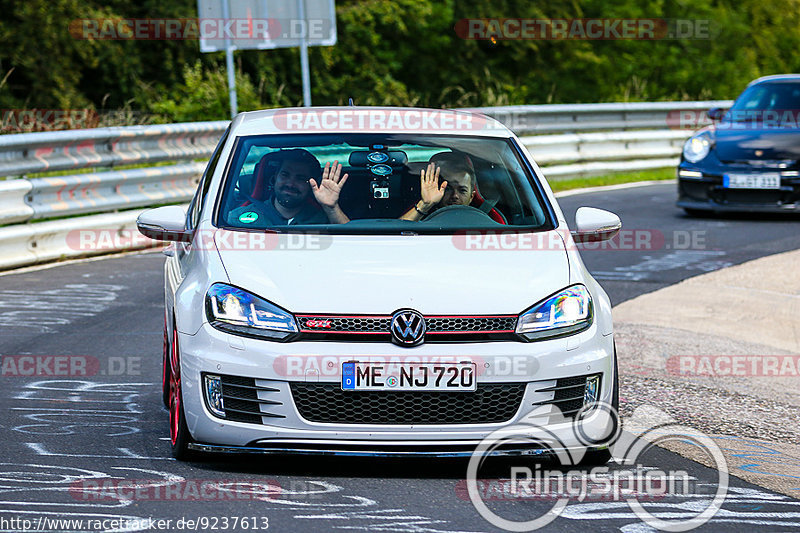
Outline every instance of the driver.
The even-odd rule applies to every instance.
[[[340,192],[348,177],[348,173],[340,177],[342,166],[336,161],[332,164],[326,163],[323,169],[314,155],[303,149],[283,150],[280,166],[274,177],[274,186],[269,197],[264,201],[253,201],[248,205],[232,210],[228,217],[229,223],[236,225],[255,223],[259,226],[294,225],[334,223],[345,223],[350,221],[338,204]]]
[[[474,170],[466,162],[454,157],[446,157],[438,154],[431,158],[427,168],[420,171],[421,199],[400,218],[404,220],[416,221],[442,207],[454,205],[469,206],[476,194],[476,179]],[[437,167],[436,160],[441,161]],[[442,179],[440,183],[440,173]]]

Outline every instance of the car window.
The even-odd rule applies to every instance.
[[[521,154],[510,139],[462,136],[360,133],[355,134],[271,135],[239,137],[228,175],[223,182],[221,200],[216,219],[217,225],[237,229],[278,229],[290,226],[313,227],[315,231],[355,232],[359,233],[404,231],[423,232],[450,232],[479,227],[498,229],[531,228],[542,229],[551,227],[547,206],[536,179],[521,159]],[[330,216],[330,198],[316,194],[308,180],[320,187],[323,168],[336,162],[341,165],[340,178],[347,177],[337,194],[336,206],[346,217],[345,223]],[[420,173],[426,172],[431,161],[439,173],[433,201],[424,202]]]
[[[197,226],[204,205],[209,191],[211,180],[218,164],[221,152],[230,132],[230,126],[225,132],[216,147],[199,182],[198,187],[188,209],[187,228],[191,230]]]
[[[769,110],[784,111],[792,111],[800,109],[800,83],[792,82],[776,82],[772,83],[762,83],[749,87],[737,99],[728,114],[731,119],[737,120],[748,119],[747,111],[765,111]]]

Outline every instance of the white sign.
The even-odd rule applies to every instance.
[[[266,49],[300,47],[305,37],[305,46],[331,46],[336,44],[337,38],[334,0],[198,0],[198,20],[201,52],[227,51],[228,41],[232,49]]]

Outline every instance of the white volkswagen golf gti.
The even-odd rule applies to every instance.
[[[619,217],[596,208],[579,208],[572,233],[546,181],[529,152],[509,129],[485,116],[468,112],[402,108],[336,107],[260,111],[238,114],[218,144],[188,208],[169,206],[148,210],[138,218],[139,231],[155,239],[176,241],[166,249],[163,396],[169,411],[172,453],[181,460],[197,452],[468,456],[486,435],[533,420],[563,447],[588,451],[594,462],[608,460],[608,444],[584,439],[574,428],[576,417],[601,436],[609,418],[591,415],[598,405],[618,405],[618,381],[609,298],[584,266],[574,243],[610,239],[621,229]],[[552,444],[525,442],[496,449],[495,453],[529,455],[551,451]]]

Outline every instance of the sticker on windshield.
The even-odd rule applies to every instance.
[[[388,154],[381,152],[372,152],[367,155],[367,160],[372,163],[383,163],[389,160]]]
[[[243,213],[239,216],[238,220],[243,223],[251,223],[255,222],[258,218],[258,214],[252,211],[251,211]]]
[[[392,173],[392,169],[389,165],[383,164],[378,164],[370,167],[370,171],[374,174],[380,176],[387,176]]]

